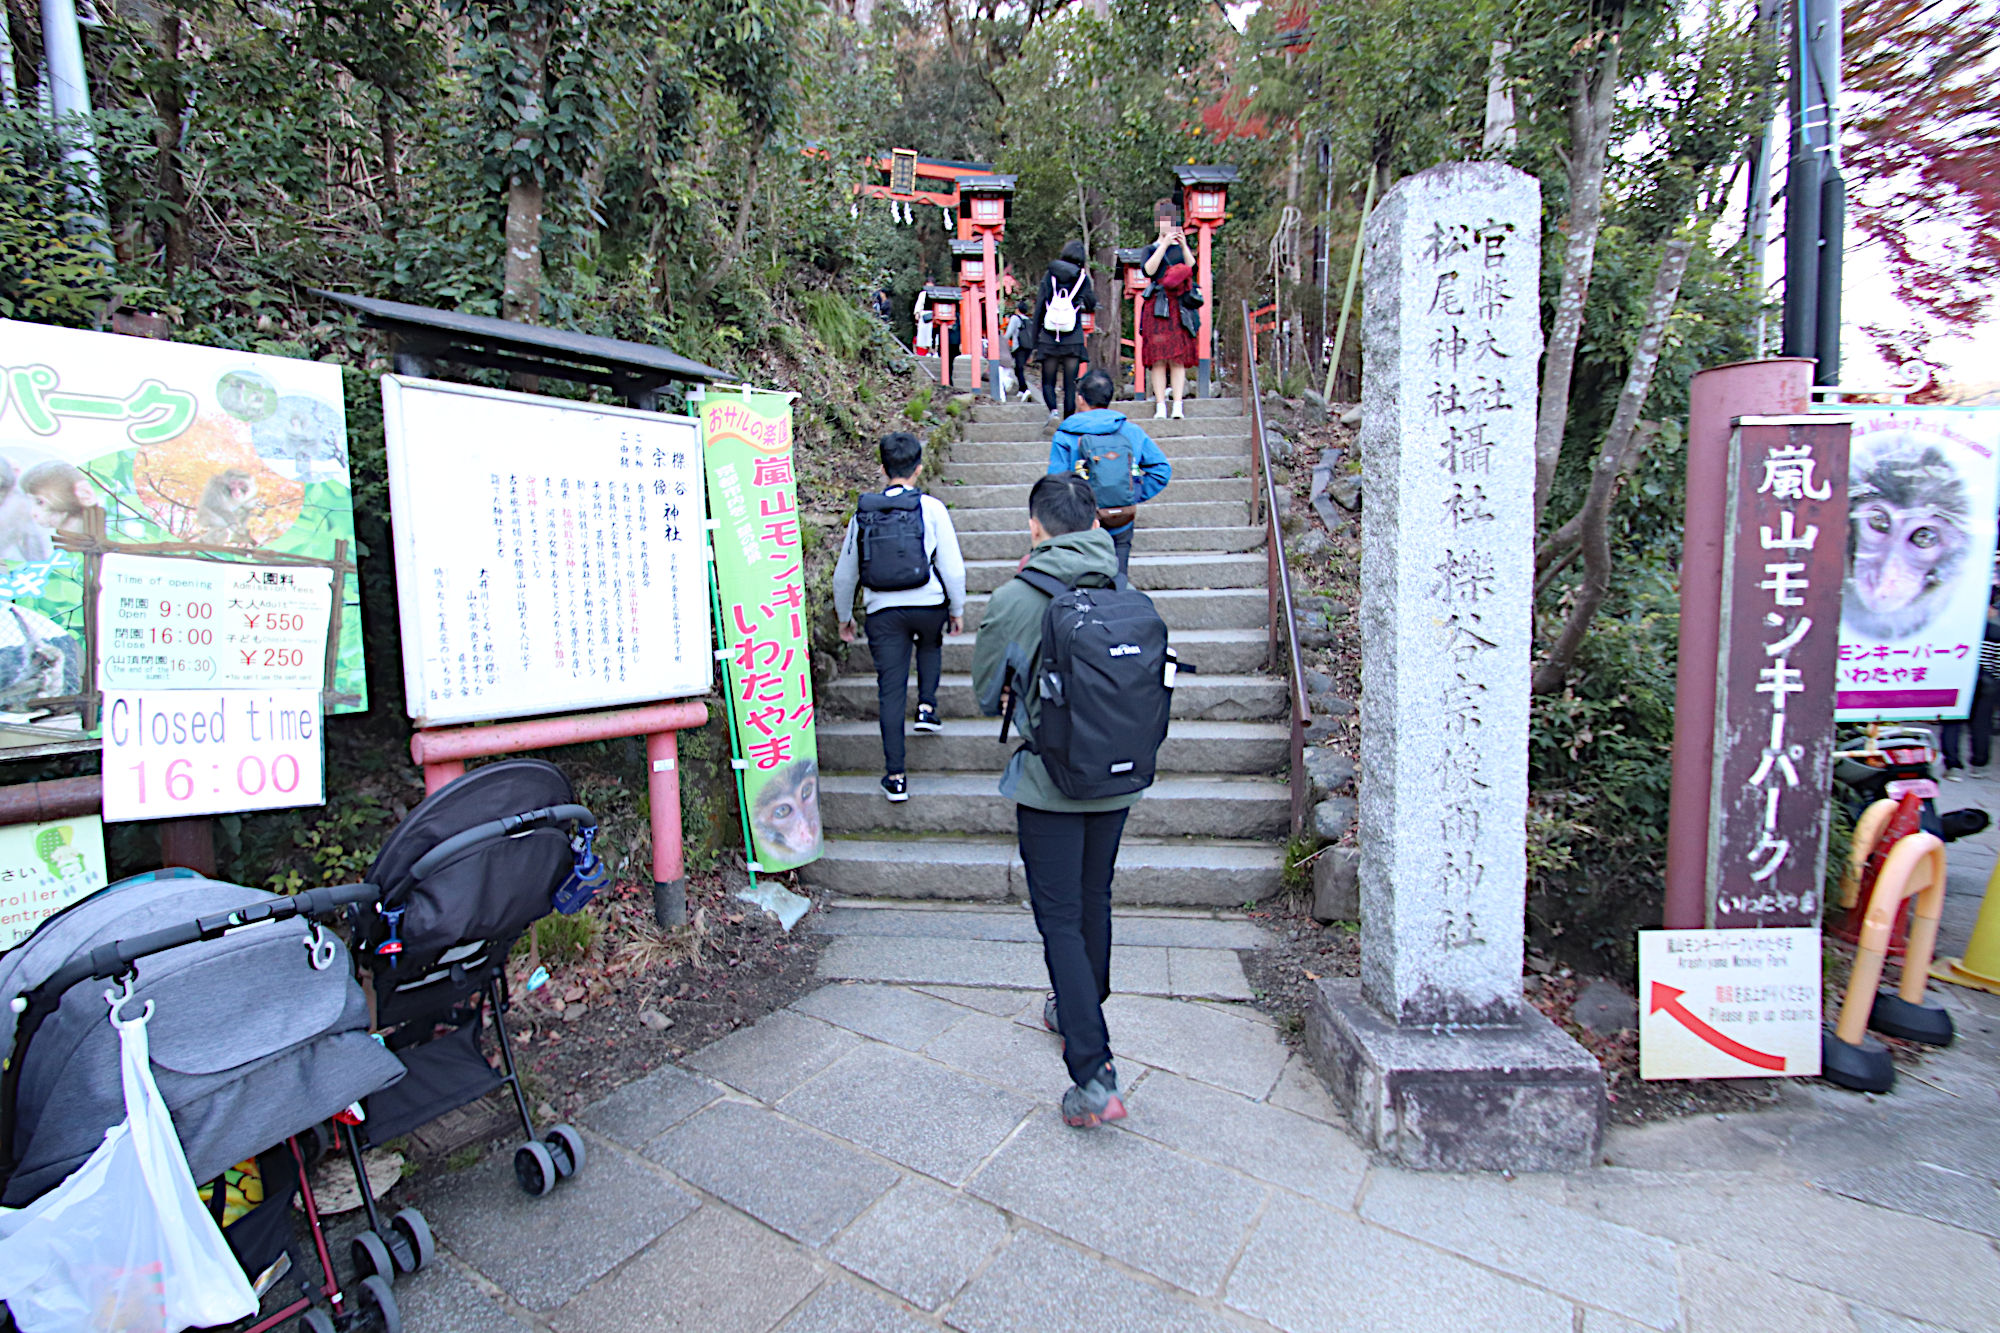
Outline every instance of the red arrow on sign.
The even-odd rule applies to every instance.
[[[1655,981],[1652,985],[1650,1012],[1665,1011],[1698,1037],[1732,1057],[1761,1068],[1783,1073],[1786,1063],[1785,1058],[1757,1050],[1733,1039],[1697,1017],[1680,1003],[1680,997],[1686,992]]]

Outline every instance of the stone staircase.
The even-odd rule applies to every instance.
[[[1189,401],[1185,421],[1152,421],[1147,404],[1129,404],[1175,466],[1171,487],[1141,510],[1131,569],[1134,584],[1154,596],[1181,660],[1199,668],[1176,684],[1173,725],[1160,756],[1160,776],[1128,820],[1114,893],[1120,903],[1236,908],[1279,891],[1289,814],[1287,701],[1283,679],[1265,671],[1269,628],[1264,530],[1249,526],[1251,479],[1248,421],[1234,398]],[[811,886],[854,897],[981,900],[1024,899],[1027,887],[1015,846],[1013,806],[995,788],[1014,742],[997,744],[998,721],[978,716],[969,675],[974,634],[990,593],[1011,575],[1027,546],[1026,499],[1031,483],[1045,470],[1049,447],[1041,404],[984,404],[941,470],[933,465],[927,489],[950,507],[967,563],[966,633],[946,638],[939,704],[944,730],[908,736],[909,802],[892,805],[883,798],[875,681],[865,643],[847,648],[841,677],[824,693],[818,731],[826,854],[802,873]],[[915,714],[914,670],[907,708]]]

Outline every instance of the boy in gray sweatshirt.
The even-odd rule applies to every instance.
[[[885,490],[863,496],[856,516],[850,519],[834,575],[834,600],[843,643],[858,639],[852,604],[859,586],[865,615],[863,626],[878,679],[879,719],[885,759],[884,794],[891,803],[908,800],[904,727],[910,665],[914,650],[918,679],[917,731],[936,732],[943,728],[936,704],[941,671],[943,634],[961,632],[965,595],[965,566],[951,519],[944,503],[914,490],[922,465],[922,445],[915,435],[897,431],[880,439],[880,458],[886,481]]]

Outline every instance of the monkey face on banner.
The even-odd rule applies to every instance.
[[[1918,408],[1843,408],[1855,421],[1850,454],[1848,560],[1843,592],[1838,698],[1840,721],[1954,719],[1968,715],[1994,573],[1996,508],[2000,503],[2000,409]]]

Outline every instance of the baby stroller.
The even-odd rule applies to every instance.
[[[56,913],[0,959],[0,996],[15,1018],[0,1034],[0,1202],[18,1208],[54,1188],[89,1158],[109,1128],[125,1119],[118,1034],[106,1020],[102,988],[80,984],[95,979],[123,981],[126,999],[158,1004],[149,1032],[153,1071],[195,1180],[212,1182],[209,1203],[238,1262],[261,1295],[287,1272],[299,1283],[300,1297],[254,1323],[251,1333],[269,1329],[297,1315],[309,1333],[328,1333],[366,1320],[390,1333],[401,1328],[394,1297],[386,1281],[364,1279],[351,1302],[338,1285],[307,1178],[308,1154],[297,1138],[340,1111],[400,1080],[404,1069],[368,1034],[366,999],[354,982],[342,942],[319,926],[298,923],[375,897],[372,885],[321,888],[287,898],[174,870],[123,880]],[[291,1208],[295,1196],[302,1205],[323,1277],[315,1287],[294,1249]],[[232,1207],[225,1173],[252,1160]]]
[[[542,760],[515,758],[476,768],[427,797],[391,832],[367,877],[381,892],[373,906],[353,909],[355,956],[374,997],[376,1029],[408,1068],[407,1078],[364,1101],[365,1117],[344,1133],[371,1226],[350,1243],[356,1271],[388,1277],[420,1267],[431,1241],[399,1224],[383,1227],[360,1154],[505,1086],[512,1092],[524,1136],[513,1157],[517,1181],[528,1194],[542,1196],[584,1165],[584,1139],[568,1124],[538,1134],[520,1081],[504,1018],[509,1006],[504,965],[523,931],[558,905],[575,912],[594,891],[603,873],[590,848],[597,826],[560,769]],[[496,1071],[481,1046],[482,1028],[490,1011],[501,1067]]]

